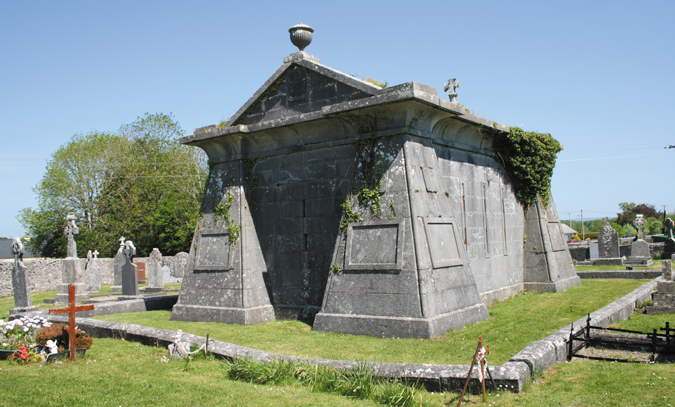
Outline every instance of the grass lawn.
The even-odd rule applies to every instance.
[[[483,335],[485,344],[490,347],[489,362],[494,365],[502,364],[534,340],[541,339],[565,325],[619,298],[643,284],[649,280],[618,280],[590,279],[582,281],[582,285],[573,287],[562,293],[539,293],[527,291],[505,301],[496,303],[489,307],[490,319],[474,324],[470,324],[460,331],[451,331],[441,337],[429,340],[383,338],[367,336],[358,336],[312,331],[310,325],[296,320],[284,320],[250,326],[174,321],[170,321],[170,311],[119,314],[97,317],[99,319],[136,324],[175,331],[181,328],[186,332],[202,336],[209,335],[213,339],[271,352],[306,357],[382,362],[409,363],[469,364],[475,350],[478,336]],[[13,307],[13,297],[0,298],[0,315],[8,315],[9,309]],[[54,298],[55,291],[32,294],[33,304],[41,304],[44,298]],[[109,293],[109,286],[105,286],[101,294]]]
[[[94,344],[85,357],[74,363],[66,361],[62,364],[34,364],[22,366],[0,361],[0,406],[57,406],[76,405],[99,406],[137,406],[146,405],[179,406],[375,406],[375,402],[356,400],[333,394],[313,392],[306,386],[295,385],[257,385],[228,379],[223,362],[205,359],[192,361],[186,370],[186,363],[179,361],[161,362],[162,356],[167,356],[166,350],[113,339],[95,339]],[[675,394],[671,391],[675,381],[675,371],[671,365],[634,364],[582,361],[558,364],[541,375],[520,394],[493,391],[484,404],[480,395],[469,395],[462,405],[471,406],[661,406],[675,405]],[[421,391],[421,397],[428,406],[457,405],[458,393],[433,393]]]
[[[612,328],[628,329],[643,332],[652,332],[653,330],[665,327],[665,321],[669,322],[671,328],[675,328],[675,314],[667,314],[651,315],[643,314],[636,310],[630,317],[628,320],[618,322],[611,325]],[[665,334],[665,331],[660,331],[659,329],[658,333]]]
[[[557,294],[526,292],[489,307],[490,319],[432,340],[392,339],[313,332],[310,326],[297,321],[279,321],[250,327],[209,323],[192,323],[169,321],[170,312],[166,311],[112,315],[100,318],[175,330],[182,326],[185,331],[204,336],[209,332],[212,338],[279,353],[327,358],[401,362],[455,363],[468,364],[475,348],[477,336],[483,333],[485,342],[491,349],[489,360],[492,365],[501,364],[533,340],[538,339],[628,293],[648,280],[594,280],[582,280],[582,285]],[[355,400],[338,395],[312,392],[299,384],[283,386],[254,385],[229,379],[219,361],[195,360],[187,371],[183,362],[160,363],[167,350],[114,339],[96,339],[86,357],[74,363],[20,366],[0,362],[0,405],[61,406],[66,405],[119,406],[139,405],[310,406],[373,406],[375,402]],[[481,396],[471,395],[462,405],[471,406],[675,406],[672,389],[675,384],[675,370],[672,365],[628,364],[576,360],[570,363],[560,363],[542,374],[520,394],[501,392],[491,394],[485,404]],[[662,326],[665,319],[675,324],[673,315],[648,316],[635,314],[630,320],[617,324],[629,329],[646,330]],[[423,400],[431,405],[457,405],[458,393],[422,393]],[[13,306],[13,297],[0,298],[0,315],[6,315]],[[34,305],[54,296],[53,292],[32,294]]]
[[[250,326],[170,321],[170,311],[120,314],[98,317],[98,319],[136,324],[175,331],[182,327],[183,331],[205,337],[207,333],[214,339],[270,352],[305,357],[381,362],[408,363],[470,364],[476,346],[478,335],[483,335],[485,344],[490,347],[489,362],[494,365],[502,364],[533,341],[541,339],[564,326],[604,306],[644,284],[647,280],[613,280],[593,279],[582,281],[582,285],[573,287],[562,293],[546,293],[524,292],[506,301],[494,304],[489,309],[491,319],[470,325],[459,331],[451,331],[441,337],[429,340],[383,338],[367,336],[358,336],[312,331],[310,325],[294,320],[285,320]]]

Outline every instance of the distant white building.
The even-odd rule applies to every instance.
[[[569,240],[578,233],[578,232],[570,227],[563,223],[561,223],[561,230],[566,240]]]

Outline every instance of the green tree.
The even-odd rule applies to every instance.
[[[122,236],[135,242],[140,256],[146,256],[155,246],[168,255],[188,250],[198,215],[207,171],[205,156],[201,150],[182,146],[177,139],[185,133],[169,114],[146,114],[130,124],[122,126],[116,134],[91,132],[85,135],[75,135],[68,144],[60,147],[52,156],[42,180],[34,189],[38,199],[38,209],[27,208],[21,211],[19,219],[29,232],[32,248],[46,257],[64,257],[66,252],[66,240],[63,232],[67,212],[75,212],[80,232],[77,238],[79,256],[83,257],[88,250],[99,250],[102,256],[114,256],[118,246],[117,239]]]
[[[100,201],[101,188],[110,168],[125,140],[118,136],[105,133],[91,132],[84,135],[80,134],[74,135],[67,144],[61,146],[52,156],[46,167],[46,172],[42,179],[33,189],[37,196],[38,209],[26,208],[21,211],[18,218],[31,237],[30,244],[34,250],[48,257],[63,257],[66,253],[66,239],[63,232],[66,222],[66,213],[71,212],[75,213],[80,231],[78,238],[78,255],[83,256],[90,249],[101,247],[104,241],[99,229],[99,221],[105,210]]]
[[[188,250],[199,213],[206,175],[206,158],[201,150],[181,145],[177,139],[185,134],[176,121],[166,114],[147,114],[134,122],[121,128],[119,134],[130,142],[124,147],[103,188],[102,201],[109,210],[103,218],[106,230],[135,242],[139,256],[147,256],[155,246],[163,253],[170,254]]]

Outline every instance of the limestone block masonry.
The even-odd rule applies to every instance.
[[[559,291],[578,283],[554,205],[536,205],[525,212],[515,197],[511,182],[492,146],[495,135],[510,132],[510,128],[473,115],[459,105],[438,98],[436,89],[413,81],[384,89],[330,68],[304,51],[285,58],[284,63],[224,126],[207,126],[180,140],[184,144],[202,148],[209,156],[210,173],[202,209],[203,216],[196,228],[179,299],[172,312],[172,319],[232,323],[255,323],[271,319],[275,315],[313,319],[315,330],[394,337],[435,337],[488,317],[486,305],[497,299],[505,299],[526,288]]]

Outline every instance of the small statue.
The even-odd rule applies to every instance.
[[[196,351],[190,352],[190,347],[189,343],[182,342],[181,339],[182,333],[182,329],[179,329],[176,333],[174,337],[174,343],[167,346],[171,359],[178,359],[191,358],[190,355],[194,354],[205,348],[206,343],[204,344],[198,349]]]
[[[45,346],[49,349],[49,353],[50,355],[53,354],[58,353],[58,351],[57,340],[48,340]]]
[[[67,216],[67,225],[64,229],[64,233],[68,238],[67,257],[72,257],[77,258],[77,248],[75,240],[73,235],[79,234],[79,227],[75,223],[75,217],[74,213],[70,212]]]
[[[21,263],[23,262],[24,248],[24,247],[19,237],[15,237],[13,240],[12,245],[12,253],[14,257],[15,261],[15,266],[17,266]]]
[[[136,254],[136,249],[132,241],[128,240],[124,242],[124,244],[123,253],[130,263],[131,261],[132,263],[133,258]]]

